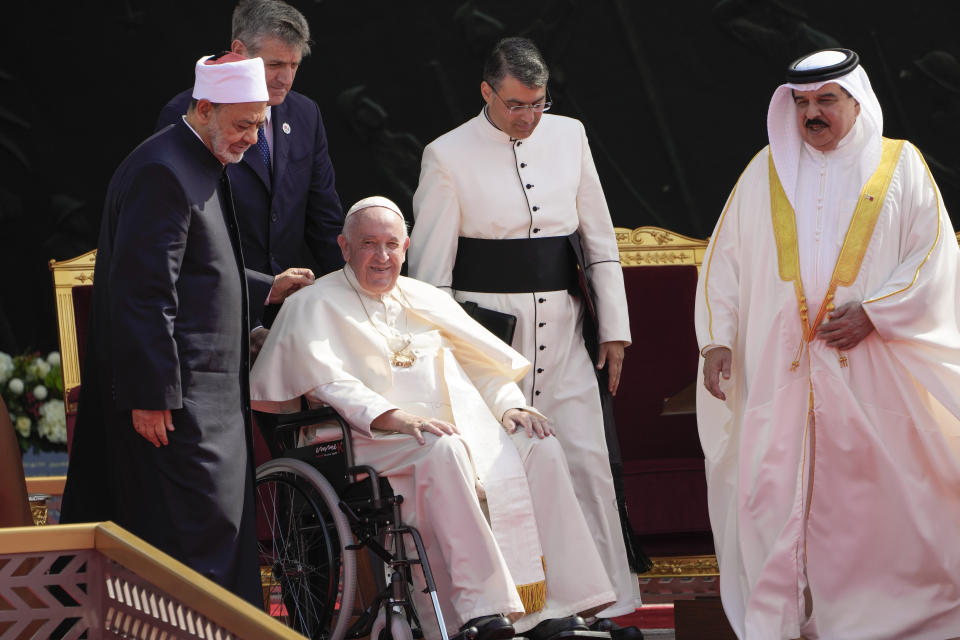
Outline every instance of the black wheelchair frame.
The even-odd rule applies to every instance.
[[[309,638],[324,640],[355,639],[370,636],[372,640],[409,640],[422,637],[424,631],[410,597],[413,584],[411,566],[420,564],[443,640],[475,640],[478,631],[473,626],[450,637],[446,631],[433,577],[419,532],[401,521],[400,514],[403,497],[393,493],[388,481],[367,465],[354,465],[350,426],[332,408],[325,407],[292,414],[253,413],[274,459],[258,467],[256,475],[258,541],[265,605],[270,613]],[[383,562],[386,571],[374,571],[379,592],[351,625],[356,591],[356,553],[362,549]],[[313,426],[320,435],[312,445],[298,446],[302,427]],[[417,556],[409,558],[404,539],[412,540]]]

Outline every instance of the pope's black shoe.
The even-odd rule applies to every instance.
[[[595,631],[608,632],[613,640],[643,640],[643,636],[642,631],[635,626],[621,627],[611,620],[607,618],[597,618],[593,623],[589,625],[590,630]]]
[[[588,631],[589,629],[582,617],[574,615],[562,618],[554,618],[544,620],[528,631],[523,634],[529,640],[548,640],[562,633],[570,631]]]
[[[500,614],[493,614],[474,618],[466,622],[459,630],[463,631],[472,626],[476,628],[478,632],[476,640],[506,640],[514,637],[515,631],[513,626],[506,617]]]

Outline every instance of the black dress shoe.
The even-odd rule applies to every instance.
[[[595,631],[608,632],[613,640],[643,640],[643,636],[642,631],[635,626],[621,627],[611,620],[607,618],[598,618],[589,626],[590,630]]]
[[[523,634],[529,640],[548,640],[561,633],[569,631],[586,631],[590,629],[580,616],[575,615],[562,618],[554,618],[544,620],[528,631]]]
[[[500,614],[493,614],[474,618],[466,622],[459,630],[463,631],[472,626],[476,628],[478,632],[476,640],[506,640],[514,637],[515,631],[513,626],[506,617]]]

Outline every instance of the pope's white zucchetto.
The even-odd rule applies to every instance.
[[[205,99],[216,104],[225,104],[259,102],[266,102],[270,99],[266,83],[264,63],[261,58],[247,58],[235,53],[228,53],[216,59],[212,56],[201,57],[195,64],[195,81],[192,96],[196,100]]]
[[[388,198],[381,196],[372,196],[360,200],[350,207],[345,215],[345,219],[353,214],[368,208],[379,207],[385,208],[396,213],[401,219],[405,219],[398,205]]]

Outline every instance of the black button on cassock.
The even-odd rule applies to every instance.
[[[545,302],[545,299],[544,298],[540,298],[539,297],[538,302],[541,303]]]
[[[540,345],[539,348],[540,350],[544,350],[546,348],[545,345]]]
[[[539,325],[537,326],[541,327],[545,326],[546,323],[545,322],[541,322],[537,324]]]
[[[529,183],[525,185],[526,189],[530,189],[533,188],[534,185]]]
[[[538,233],[540,232],[540,228],[534,228],[533,231],[533,233]]]
[[[535,395],[538,396],[541,394],[541,391],[537,390],[536,392],[535,390]]]
[[[520,165],[521,168],[525,168],[527,166],[526,163],[521,162]]]
[[[537,373],[543,373],[544,369],[540,368],[538,368],[537,371]]]
[[[539,206],[533,206],[532,209],[532,211],[537,212],[539,210]]]

